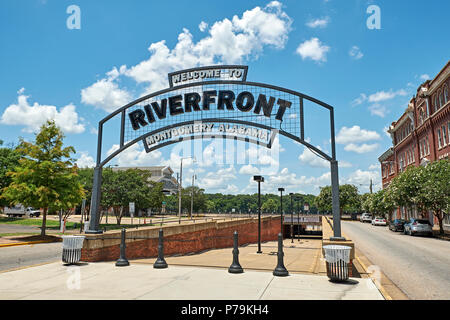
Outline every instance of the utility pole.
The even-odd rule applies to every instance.
[[[191,204],[190,219],[192,219],[193,211],[193,207],[194,191],[194,179],[196,179],[197,178],[195,174],[192,176],[192,180],[191,195]]]

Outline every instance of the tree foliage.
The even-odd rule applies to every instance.
[[[361,203],[360,198],[357,187],[349,184],[339,185],[339,191],[340,213],[342,214],[345,212],[352,212],[359,211],[361,207]],[[327,186],[322,188],[319,194],[315,199],[315,203],[318,209],[322,212],[332,212],[332,190],[331,186]]]
[[[12,181],[11,176],[6,174],[10,171],[13,171],[15,167],[19,165],[19,160],[21,156],[15,147],[1,147],[0,150],[0,195],[2,194],[2,190],[8,187]],[[4,207],[10,204],[6,198],[0,197],[0,211],[2,211]],[[3,146],[3,141],[0,139],[0,146]]]
[[[6,174],[11,177],[11,184],[3,190],[3,197],[11,203],[16,204],[20,203],[25,206],[30,206],[43,209],[43,218],[42,222],[41,235],[45,236],[46,216],[49,209],[55,209],[72,207],[80,202],[84,194],[83,189],[78,179],[76,166],[73,166],[73,159],[70,158],[71,153],[75,153],[75,149],[71,146],[67,147],[63,147],[63,142],[64,136],[61,130],[55,125],[54,121],[47,121],[40,129],[36,136],[34,143],[25,141],[21,139],[17,150],[21,155],[18,166]]]

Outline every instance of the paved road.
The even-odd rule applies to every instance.
[[[12,269],[37,264],[61,260],[62,252],[62,243],[58,242],[59,243],[46,243],[31,245],[24,245],[0,248],[0,271]]]
[[[387,227],[376,226],[366,223],[342,221],[342,231],[355,242],[357,247],[374,265],[379,266],[386,276],[390,278],[410,299],[450,299],[450,242],[432,238],[407,236],[402,233],[389,231]]]

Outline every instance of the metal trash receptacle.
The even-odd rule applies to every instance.
[[[325,255],[327,274],[331,281],[339,282],[343,282],[348,280],[349,276],[348,263],[349,265],[350,257],[351,247],[347,246],[337,245],[327,245],[322,248],[325,250]]]
[[[63,240],[63,244],[62,261],[69,264],[74,264],[79,262],[81,257],[81,250],[83,246],[83,242],[85,238],[85,236],[62,236]]]

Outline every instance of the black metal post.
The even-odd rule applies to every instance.
[[[238,242],[238,233],[236,230],[233,235],[233,252],[232,250],[233,256],[233,261],[231,265],[228,270],[229,273],[243,273],[243,269],[239,263],[238,255],[239,257]]]
[[[291,243],[295,242],[293,240],[293,193],[290,193],[291,206],[290,210],[291,208],[291,226],[290,230],[291,236]]]
[[[261,208],[260,191],[260,181],[258,181],[258,249],[257,253],[262,253],[261,248]]]
[[[118,266],[129,266],[129,261],[127,260],[125,255],[126,245],[125,241],[126,237],[126,229],[124,228],[122,228],[121,235],[120,254],[120,256],[115,265]]]
[[[296,199],[298,200],[297,203],[297,207],[298,219],[297,223],[298,237],[298,242],[300,242],[300,215],[299,200],[301,199]]]
[[[283,240],[282,235],[283,234],[279,233],[278,238],[278,246],[277,261],[277,265],[273,272],[274,277],[275,276],[288,276],[289,274],[288,270],[285,268],[283,260],[284,255],[283,250]]]
[[[167,268],[168,266],[164,258],[163,237],[163,230],[161,229],[159,230],[158,249],[158,257],[153,266],[155,268]]]
[[[280,232],[282,235],[283,237],[283,215],[282,198],[282,194],[284,190],[285,192],[285,189],[283,188],[278,188],[278,191],[280,191],[280,213],[281,219],[280,228]]]

